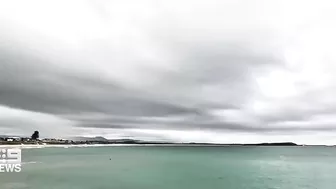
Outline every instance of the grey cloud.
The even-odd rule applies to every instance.
[[[62,113],[85,112],[102,112],[114,114],[154,115],[177,114],[194,110],[190,108],[149,99],[150,97],[143,96],[139,91],[127,89],[111,81],[105,81],[97,76],[93,76],[81,74],[74,72],[70,73],[66,70],[62,70],[54,66],[47,67],[42,64],[45,64],[43,60],[35,60],[30,57],[26,57],[19,53],[11,55],[2,55],[2,62],[1,69],[2,71],[0,83],[0,103],[8,106],[26,109],[28,110],[58,114]]]
[[[35,1],[42,5],[35,8],[37,15],[44,11],[45,19],[19,9],[25,13],[14,17],[12,11],[18,8],[9,2],[0,8],[0,35],[0,84],[0,105],[5,107],[4,112],[16,110],[19,119],[0,119],[0,128],[28,130],[37,126],[46,129],[58,127],[56,123],[64,123],[69,130],[84,129],[112,129],[126,133],[133,129],[159,131],[171,130],[176,131],[210,131],[225,134],[237,132],[246,132],[258,134],[273,132],[286,133],[293,132],[334,131],[333,123],[323,123],[313,116],[329,114],[331,118],[336,104],[327,94],[335,94],[333,77],[315,77],[311,70],[318,70],[310,60],[325,62],[323,57],[317,57],[323,53],[312,53],[319,50],[311,45],[314,51],[298,46],[314,37],[308,37],[301,40],[300,33],[295,33],[301,18],[293,16],[285,21],[278,19],[284,10],[279,10],[271,3],[266,3],[253,9],[241,7],[246,3],[242,1],[234,5],[212,1],[203,5],[198,4],[180,3],[180,9],[173,3],[140,3],[141,7],[128,7],[127,4],[104,1],[93,3],[94,8],[81,9],[74,3],[70,3],[62,16],[54,17],[55,12],[40,1]],[[289,85],[293,85],[295,89],[292,95],[280,94]],[[54,120],[51,125],[39,123],[39,118]],[[270,83],[262,86],[258,79],[263,77]],[[284,75],[274,77],[274,72],[284,70]],[[245,9],[251,14],[247,23]],[[33,116],[35,121],[31,122],[25,116]],[[234,110],[233,114],[225,114],[226,110]],[[308,72],[301,73],[301,68],[307,68]],[[262,108],[253,106],[259,103],[263,104]],[[65,2],[54,2],[56,7]],[[77,16],[70,14],[76,8]],[[26,122],[29,129],[21,128]],[[323,86],[314,80],[327,83]],[[331,70],[323,67],[320,72]],[[211,112],[225,111],[217,115]],[[84,1],[85,7],[92,4]],[[208,14],[197,14],[206,10]],[[291,77],[293,70],[299,70]],[[128,11],[115,11],[122,8]],[[334,60],[330,55],[330,63]]]
[[[97,128],[122,129],[142,129],[165,130],[173,130],[206,131],[229,132],[238,132],[265,133],[276,132],[280,133],[295,132],[326,131],[334,131],[336,127],[329,124],[325,125],[317,124],[310,121],[312,124],[307,124],[307,120],[301,120],[297,122],[294,121],[289,118],[285,120],[275,122],[262,122],[257,125],[246,123],[218,120],[217,118],[210,115],[200,114],[190,114],[188,115],[181,115],[177,117],[138,117],[130,116],[126,117],[104,116],[90,117],[89,115],[85,115],[82,117],[69,117],[79,122],[78,127]],[[293,124],[286,124],[290,121]],[[300,122],[301,121],[305,121],[306,123]]]

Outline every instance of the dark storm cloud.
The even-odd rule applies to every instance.
[[[203,113],[209,107],[218,107],[226,109],[241,105],[253,91],[248,80],[253,76],[249,72],[259,65],[274,64],[276,58],[266,54],[262,56],[251,52],[251,50],[228,46],[224,44],[208,47],[199,48],[202,44],[184,47],[189,51],[182,58],[178,71],[172,71],[161,69],[154,73],[160,84],[151,89],[142,90],[130,89],[117,81],[103,79],[93,73],[88,74],[73,70],[63,69],[52,64],[48,64],[49,58],[38,55],[38,52],[28,51],[23,48],[8,52],[3,47],[2,64],[3,71],[2,78],[0,103],[6,106],[33,111],[54,114],[58,114],[90,112],[129,116],[128,120],[117,120],[113,119],[108,122],[101,122],[107,120],[98,120],[92,123],[88,119],[84,122],[79,121],[78,126],[104,128],[130,128],[147,127],[135,116],[159,116],[193,114],[193,120],[184,119],[178,122],[168,123],[163,128],[182,129],[194,128],[238,130],[258,130],[240,126],[233,126],[227,123],[202,123],[205,119],[216,119]],[[159,124],[150,127],[160,129],[160,123],[148,119],[145,123]],[[214,86],[214,91],[210,88]]]
[[[267,127],[266,123],[262,123],[256,127],[246,124],[221,121],[206,112],[209,107],[217,107],[221,109],[230,109],[234,107],[239,110],[241,105],[245,103],[254,92],[252,77],[252,71],[260,66],[267,66],[278,64],[278,58],[268,54],[255,53],[248,49],[233,47],[223,44],[212,47],[205,46],[195,43],[195,45],[185,47],[188,53],[182,57],[183,64],[180,64],[177,71],[161,70],[152,74],[160,74],[155,76],[160,81],[160,85],[146,91],[135,89],[130,89],[117,81],[103,79],[93,73],[88,74],[73,70],[63,69],[48,63],[49,59],[22,48],[10,51],[5,48],[2,49],[1,64],[2,71],[1,78],[0,103],[6,106],[32,111],[58,115],[88,112],[89,113],[101,113],[112,115],[129,116],[125,119],[111,119],[85,120],[69,119],[77,122],[77,126],[95,128],[133,128],[186,130],[190,129],[213,130],[225,130],[257,132],[263,132],[277,130],[295,130],[299,128],[283,128]],[[170,115],[182,115],[181,120],[177,121],[158,121],[154,119],[142,120],[137,116],[167,116]],[[265,121],[277,121],[271,116],[265,117]],[[284,121],[296,116],[284,116]],[[184,117],[185,113],[190,115]],[[175,95],[172,99],[171,94]]]
[[[194,110],[181,106],[148,99],[135,91],[126,89],[111,81],[105,81],[96,76],[86,75],[74,72],[70,72],[51,66],[44,66],[44,60],[28,57],[18,51],[16,54],[2,54],[1,59],[0,94],[0,103],[7,106],[34,111],[56,114],[79,112],[101,112],[114,114],[139,115],[157,115],[176,114],[188,112]]]
[[[141,136],[147,135],[139,131],[161,138],[168,136],[167,131],[202,131],[224,134],[237,132],[259,134],[274,132],[280,133],[318,131],[335,131],[333,113],[336,106],[336,101],[331,97],[335,94],[332,67],[333,56],[323,57],[318,48],[329,49],[328,40],[315,36],[314,32],[302,33],[294,32],[304,18],[298,17],[284,6],[266,2],[251,8],[243,0],[233,4],[227,2],[211,1],[206,3],[176,2],[157,3],[151,2],[133,4],[102,1],[98,3],[53,1],[49,4],[42,1],[35,1],[18,7],[15,3],[1,3],[0,14],[0,128],[26,131],[37,127],[43,129],[57,128],[63,125],[62,131],[82,129],[89,132],[109,129]],[[302,10],[306,15],[314,6]],[[313,43],[318,45],[305,45],[307,41]],[[321,67],[317,67],[318,63],[326,63]],[[130,132],[136,128],[138,132]]]

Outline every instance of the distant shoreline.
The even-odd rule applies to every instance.
[[[72,148],[77,147],[75,148],[88,147],[122,147],[133,146],[133,147],[137,146],[141,147],[142,146],[155,146],[170,147],[168,146],[175,147],[203,147],[201,146],[208,147],[307,147],[311,146],[314,147],[318,146],[323,147],[334,147],[336,146],[320,145],[281,145],[281,143],[273,143],[251,144],[202,144],[192,143],[194,144],[188,143],[167,143],[163,144],[156,143],[158,144],[74,144],[76,145],[68,144],[9,144],[3,145],[5,144],[0,144],[0,148],[19,148],[23,149],[38,148]]]
[[[35,145],[40,146],[47,145],[58,145],[62,146],[67,145],[67,146],[88,145],[186,145],[193,146],[191,145],[204,146],[210,146],[208,145],[215,146],[299,146],[299,145],[291,142],[269,143],[246,144],[231,144],[209,143],[197,143],[193,142],[187,143],[162,142],[144,141],[136,141],[134,140],[118,142],[114,141],[71,141],[67,140],[63,141],[55,141],[49,142],[37,140],[38,141],[31,141],[27,142],[21,141],[4,141],[0,142],[0,146],[3,145]]]
[[[12,148],[10,147],[23,148],[33,148],[56,147],[68,148],[75,147],[89,147],[128,146],[188,146],[192,147],[193,146],[226,147],[260,147],[264,146],[277,147],[289,147],[312,146],[335,146],[333,145],[304,145],[298,144],[291,142],[281,142],[259,143],[251,143],[247,144],[241,143],[226,143],[228,144],[220,143],[212,143],[190,142],[172,142],[156,141],[152,141],[129,139],[107,139],[103,137],[79,137],[71,139],[44,138],[42,139],[34,139],[26,137],[2,137],[0,141],[0,148],[3,147]]]
[[[89,137],[80,136],[76,136],[69,138],[36,138],[24,136],[18,136],[0,135],[0,146],[23,146],[26,148],[32,147],[36,148],[47,147],[75,147],[98,146],[234,146],[284,146],[336,146],[336,145],[313,145],[297,144],[293,142],[288,141],[276,142],[248,143],[218,143],[196,142],[181,142],[167,141],[143,140],[128,138],[112,139],[108,139],[101,136]]]

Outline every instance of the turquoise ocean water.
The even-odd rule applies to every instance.
[[[336,148],[326,147],[179,147],[139,147],[104,147],[64,148],[24,149],[22,155],[23,165],[21,173],[0,173],[0,189],[336,189]]]

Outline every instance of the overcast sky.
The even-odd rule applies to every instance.
[[[336,5],[333,1],[283,0],[173,0],[166,1],[150,0],[91,1],[77,0],[0,0],[0,134],[31,135],[34,130],[39,130],[42,137],[89,136],[103,136],[109,138],[129,137],[138,139],[155,140],[235,143],[290,141],[309,144],[336,144]]]

